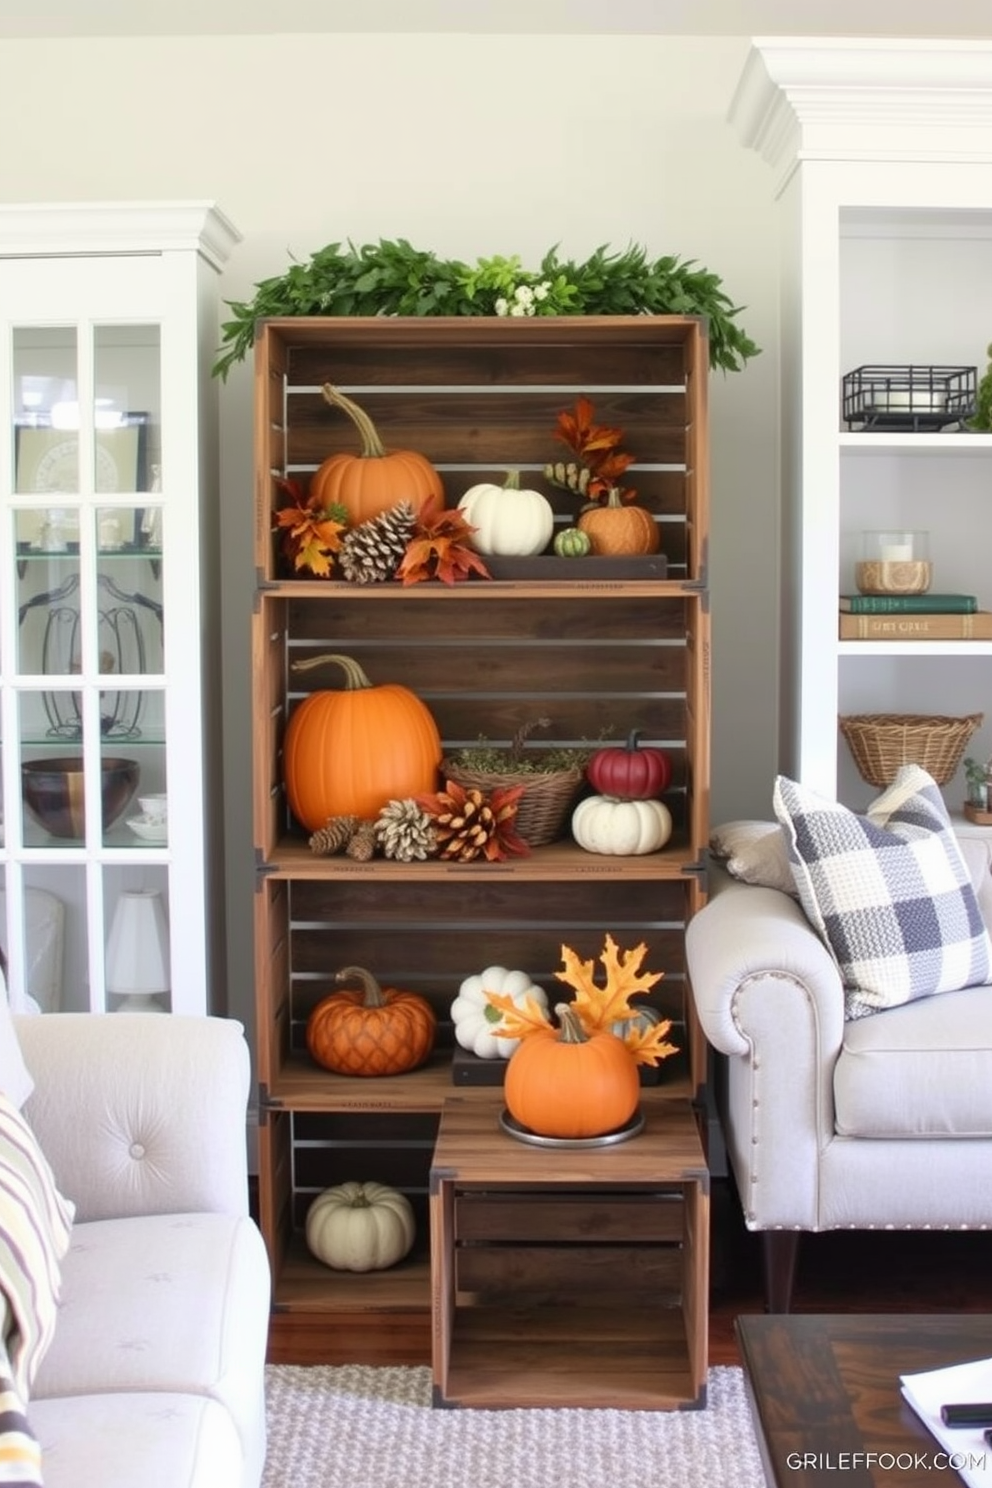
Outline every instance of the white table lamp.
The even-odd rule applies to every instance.
[[[162,896],[158,891],[124,891],[118,900],[108,941],[106,959],[106,991],[121,998],[117,1012],[165,1012],[155,995],[170,992],[169,932]]]

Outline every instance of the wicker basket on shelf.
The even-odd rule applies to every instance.
[[[519,768],[526,758],[525,742],[534,729],[548,727],[552,721],[546,717],[523,723],[506,749],[492,749],[485,740],[480,740],[478,749],[461,751],[464,758],[448,757],[442,760],[442,775],[465,788],[474,788],[486,793],[503,788],[524,787],[517,807],[516,830],[531,847],[545,845],[562,837],[572,807],[584,782],[584,765],[591,750],[556,751],[556,755],[574,755],[576,764],[562,762],[562,768]]]
[[[877,787],[888,787],[903,764],[919,764],[940,785],[947,784],[956,773],[969,740],[983,722],[983,714],[960,716],[876,714],[842,716],[839,720],[839,727],[847,742],[859,772],[866,782]]]
[[[517,809],[516,828],[520,836],[532,847],[548,844],[562,836],[568,815],[584,778],[583,771],[578,768],[545,773],[512,771],[490,772],[466,768],[446,758],[442,763],[443,776],[466,788],[474,788],[487,793],[500,788],[524,787]]]

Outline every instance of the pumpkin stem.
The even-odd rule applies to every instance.
[[[555,1013],[559,1021],[560,1026],[559,1041],[568,1044],[578,1044],[588,1041],[588,1037],[572,1004],[562,1002],[555,1006]]]
[[[359,433],[361,440],[361,458],[381,458],[385,456],[386,450],[370,417],[362,408],[332,385],[324,384],[321,389],[322,395],[327,403],[342,410],[352,421]]]
[[[641,729],[635,728],[629,732],[625,747],[627,751],[635,751],[638,747],[638,742]]]
[[[620,488],[615,485],[611,485],[606,493],[606,500],[602,505],[609,508],[622,508],[624,504],[622,500]]]
[[[349,966],[338,971],[334,977],[337,983],[358,980],[362,985],[364,994],[362,1006],[367,1009],[386,1006],[386,1001],[380,985],[373,975],[366,969],[355,966]]]
[[[512,469],[507,472],[503,485],[503,490],[520,490],[520,473],[518,469]]]
[[[338,654],[322,654],[315,657],[304,658],[294,661],[291,666],[292,671],[304,671],[323,664],[332,663],[341,667],[345,674],[345,691],[368,689],[373,685],[360,665],[352,658]]]

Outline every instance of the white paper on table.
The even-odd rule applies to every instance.
[[[992,1488],[992,1448],[984,1441],[984,1426],[964,1427],[948,1427],[942,1421],[940,1411],[944,1404],[992,1401],[992,1359],[983,1359],[934,1370],[900,1376],[903,1394],[908,1402],[948,1454],[953,1454],[953,1465],[961,1478],[971,1488]]]

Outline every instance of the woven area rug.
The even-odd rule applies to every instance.
[[[740,1368],[714,1367],[709,1372],[707,1409],[699,1411],[663,1412],[605,1410],[452,1410],[431,1408],[431,1371],[425,1367],[315,1366],[269,1366],[266,1371],[269,1450],[262,1488],[506,1488],[763,1488],[764,1480]]]

